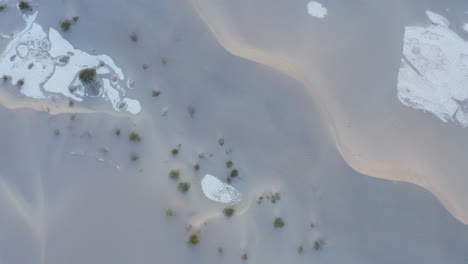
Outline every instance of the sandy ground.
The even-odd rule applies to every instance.
[[[404,2],[363,4],[370,15],[366,18],[358,13],[359,7],[331,2],[322,2],[328,8],[330,24],[300,23],[309,19],[306,1],[295,1],[288,6],[257,4],[231,6],[211,1],[113,1],[111,8],[108,2],[47,0],[34,5],[39,11],[37,21],[43,28],[58,27],[58,21],[79,14],[80,20],[63,36],[79,50],[108,54],[136,84],[126,93],[141,102],[142,112],[136,115],[116,112],[108,105],[92,99],[69,107],[67,100],[32,100],[21,96],[12,85],[2,83],[0,115],[2,126],[0,169],[0,263],[236,263],[465,263],[468,258],[468,227],[463,223],[466,201],[463,182],[465,143],[464,129],[454,124],[445,124],[429,115],[399,105],[395,85],[403,25],[420,9],[410,6],[401,13]],[[243,194],[243,199],[230,219],[223,215],[224,205],[210,200],[203,195],[200,183],[206,172],[225,180],[232,171],[224,165],[230,159],[240,174],[229,183]],[[0,14],[0,33],[5,34],[21,29],[21,19],[15,20],[16,9],[12,7]],[[180,180],[192,183],[186,195],[177,190],[178,182],[167,177],[171,169],[181,170]],[[199,234],[200,244],[188,246],[187,241],[191,234]],[[274,228],[273,221],[280,216],[286,224],[281,228]],[[128,135],[134,131],[140,133],[141,141],[130,141]],[[288,23],[310,27],[304,36],[304,28],[291,29]],[[382,25],[368,25],[364,19],[378,19]],[[271,19],[279,12],[292,19]],[[138,35],[138,42],[132,42],[129,37],[133,31]],[[357,34],[369,41],[352,42]],[[388,33],[369,37],[384,27]],[[158,97],[152,97],[152,90],[162,91]],[[272,202],[274,193],[280,193],[280,199]],[[180,149],[176,157],[170,153],[175,148]],[[174,216],[166,216],[167,209],[172,209]],[[372,53],[362,57],[362,49]],[[349,33],[338,37],[338,30]],[[217,144],[223,136],[224,146]],[[130,160],[135,153],[139,160]]]
[[[426,114],[403,107],[395,95],[396,80],[400,63],[403,35],[405,25],[428,23],[423,13],[428,9],[450,15],[453,25],[462,25],[468,6],[457,1],[430,1],[426,2],[382,1],[371,4],[324,2],[331,13],[324,19],[311,18],[306,12],[300,12],[299,8],[305,9],[302,2],[273,5],[264,1],[257,1],[253,5],[225,1],[195,0],[194,5],[219,42],[233,54],[274,68],[289,75],[303,84],[311,95],[335,140],[340,152],[349,165],[364,174],[381,178],[415,183],[429,189],[460,221],[468,222],[468,198],[465,190],[467,163],[458,157],[466,156],[467,142],[466,129],[454,123],[445,124]],[[290,18],[266,23],[270,18],[279,16]],[[467,35],[458,29],[461,36],[468,39]],[[251,10],[262,10],[259,14]]]

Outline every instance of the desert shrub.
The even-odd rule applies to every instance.
[[[23,11],[28,11],[26,10],[32,11],[32,8],[30,4],[29,3],[29,2],[24,1],[20,1],[19,6],[18,4],[19,9]]]
[[[17,81],[17,86],[21,86],[20,87],[24,85],[25,82],[24,79],[21,79]]]
[[[138,154],[131,154],[130,158],[131,158],[132,161],[136,161],[140,159],[139,158]]]
[[[82,83],[87,84],[91,83],[95,78],[96,74],[96,69],[94,68],[86,68],[82,70],[81,70],[79,74],[79,78]]]
[[[69,31],[70,28],[72,23],[71,22],[69,19],[65,19],[65,20],[60,21],[60,23],[59,23],[61,28],[63,32],[65,32]]]
[[[175,213],[174,212],[174,211],[170,208],[166,210],[166,216],[171,217],[172,215],[173,217]]]
[[[276,228],[281,228],[285,225],[284,221],[280,218],[276,218],[273,223],[275,229]]]
[[[174,180],[178,180],[180,176],[180,171],[178,170],[171,170],[169,173],[169,178],[173,179]]]
[[[197,163],[195,164],[194,165],[194,170],[198,171],[200,169],[200,165]]]
[[[230,217],[234,214],[235,210],[233,207],[229,206],[225,208],[224,208],[223,212],[225,216]]]
[[[160,91],[152,90],[152,97],[156,97],[160,95],[161,92]]]
[[[177,148],[175,148],[171,150],[171,154],[175,156],[176,155],[180,152],[179,151]]]
[[[179,192],[180,190],[183,194],[184,193],[188,192],[191,186],[192,185],[188,182],[180,182],[178,185]]]
[[[139,134],[135,132],[131,132],[129,135],[129,140],[132,141],[141,141],[141,138]]]
[[[188,244],[193,245],[197,245],[199,242],[199,238],[197,234],[192,234],[191,236],[190,234],[189,240],[187,242]]]
[[[228,160],[228,162],[227,160],[225,164],[227,168],[231,168],[233,166],[233,162],[230,160]]]
[[[234,178],[238,176],[238,171],[239,170],[235,169],[231,171],[230,177]]]
[[[319,240],[314,241],[314,244],[313,249],[316,251],[321,250],[319,249],[323,248],[324,245],[325,247],[325,243],[324,241],[319,239]]]

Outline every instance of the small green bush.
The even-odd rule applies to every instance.
[[[60,135],[60,130],[59,129],[55,129],[54,132],[55,137],[56,136]]]
[[[0,12],[6,9],[7,7],[7,5],[6,4],[2,4],[1,6],[0,4]]]
[[[198,163],[194,165],[194,170],[197,171],[200,169],[200,165]]]
[[[129,140],[132,141],[141,141],[141,138],[139,134],[135,132],[131,132],[129,135]]]
[[[233,166],[233,162],[230,160],[228,160],[228,162],[227,160],[225,164],[227,168],[231,168]]]
[[[187,242],[188,244],[193,245],[197,245],[199,242],[199,238],[197,234],[192,234],[191,236],[190,234],[189,240]]]
[[[188,182],[180,182],[178,185],[179,192],[180,190],[183,194],[184,193],[188,192],[191,186],[192,185]]]
[[[118,127],[117,129],[115,129],[114,133],[118,136],[120,136],[121,131]]]
[[[160,95],[161,92],[159,91],[153,90],[152,93],[152,97],[156,97]]]
[[[180,171],[178,170],[171,170],[169,173],[169,178],[173,179],[174,180],[178,180],[180,176]]]
[[[217,248],[218,254],[222,256],[223,254],[224,256],[224,248],[222,246],[218,246]]]
[[[273,223],[274,227],[277,228],[281,228],[285,225],[284,221],[280,218],[276,218]]]
[[[171,154],[175,156],[176,155],[180,152],[179,151],[177,148],[175,148],[171,150]]]
[[[19,5],[17,6],[21,9],[19,10],[25,11],[30,10],[28,11],[32,11],[32,7],[31,6],[28,2],[24,1],[20,1]]]
[[[24,79],[21,79],[17,81],[17,86],[21,86],[20,87],[24,85],[25,82]]]
[[[173,216],[174,216],[174,211],[170,208],[166,210],[166,216],[170,217]]]
[[[225,208],[224,208],[223,212],[226,217],[230,217],[234,214],[235,210],[233,207],[229,206]]]
[[[71,22],[69,19],[65,19],[65,20],[60,21],[60,23],[59,23],[61,28],[63,32],[65,32],[69,31],[70,28],[72,23]]]
[[[248,254],[246,253],[244,253],[241,258],[241,259],[245,261],[248,260]]]
[[[239,170],[235,169],[231,171],[230,177],[234,178],[238,176],[238,171]]]
[[[86,69],[81,70],[79,74],[79,78],[82,83],[86,84],[90,84],[95,79],[96,75],[96,69],[94,68],[84,68]]]
[[[80,19],[79,18],[78,16],[74,16],[73,19],[74,22],[76,22]]]

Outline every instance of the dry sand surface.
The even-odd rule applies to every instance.
[[[468,205],[465,155],[468,143],[466,128],[454,122],[445,123],[429,114],[403,105],[397,98],[397,83],[405,26],[426,24],[425,9],[443,13],[446,8],[468,9],[455,3],[388,1],[347,3],[324,1],[312,6],[308,1],[216,1],[212,0],[160,1],[132,1],[50,0],[31,3],[32,11],[19,11],[15,1],[10,0],[0,15],[0,50],[4,55],[17,32],[24,32],[28,17],[37,12],[35,22],[45,33],[21,44],[29,47],[11,49],[20,57],[5,57],[5,65],[21,67],[21,71],[9,68],[16,79],[0,80],[1,157],[0,164],[0,264],[24,263],[283,263],[465,263],[468,259]],[[74,48],[73,54],[53,56],[54,43],[48,34],[54,30]],[[101,92],[93,94],[79,77],[80,71],[91,67],[98,69],[94,80]],[[57,70],[70,69],[62,86],[44,87]],[[113,60],[90,65],[72,60],[77,53],[92,60],[106,55]],[[62,31],[59,22],[79,16],[66,33]],[[27,69],[32,60],[35,66],[49,65],[36,71],[37,78]],[[141,111],[130,111],[131,102],[138,102]],[[450,19],[460,22],[467,17],[455,14]],[[43,97],[33,97],[27,91],[42,92]],[[26,86],[27,81],[39,80],[37,85]],[[65,64],[61,56],[71,56]]]

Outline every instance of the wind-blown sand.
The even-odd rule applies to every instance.
[[[402,7],[409,4],[397,3],[382,3],[378,6],[349,8],[348,13],[359,12],[373,14],[350,22],[343,6],[338,6],[328,12],[339,14],[333,18],[329,17],[328,24],[321,23],[304,23],[305,18],[300,16],[290,17],[291,12],[284,7],[283,17],[289,17],[290,28],[280,22],[267,26],[276,29],[271,31],[261,23],[253,23],[254,18],[246,9],[239,8],[234,12],[233,4],[225,1],[195,0],[194,5],[203,20],[212,31],[221,45],[233,54],[271,67],[289,75],[304,85],[315,100],[334,138],[340,152],[349,165],[358,171],[367,175],[387,179],[412,182],[427,188],[440,200],[453,215],[463,222],[468,223],[468,198],[465,188],[468,184],[465,175],[468,165],[458,157],[465,155],[468,141],[462,128],[446,126],[402,109],[396,102],[396,79],[395,69],[398,65],[398,60],[405,22],[410,14],[400,13]],[[277,10],[263,10],[261,17],[277,16]],[[395,18],[379,17],[379,13],[390,14],[399,14]],[[365,20],[379,19],[379,26],[374,26]],[[362,45],[365,35],[375,36]],[[386,35],[380,36],[382,27],[387,28]],[[281,41],[272,41],[278,35],[282,35]],[[262,6],[262,0],[256,4]],[[235,6],[243,6],[239,2]],[[259,33],[255,37],[252,32]],[[295,30],[289,30],[294,25]]]
[[[373,175],[398,169],[396,176],[409,178],[407,171],[417,171],[415,181],[422,181],[421,172],[460,176],[460,167],[448,167],[453,162],[427,164],[448,153],[454,156],[463,154],[465,130],[452,123],[446,124],[426,113],[405,107],[398,100],[396,86],[405,19],[385,15],[395,4],[386,2],[370,5],[374,8],[364,17],[360,6],[344,6],[321,0],[330,12],[326,19],[317,19],[308,15],[306,2],[250,2],[245,11],[242,1],[228,10],[209,2],[196,8],[207,8],[224,19],[211,21],[208,15],[201,18],[191,1],[114,1],[111,9],[106,1],[47,1],[33,4],[39,11],[35,22],[47,32],[65,18],[79,15],[81,19],[62,37],[76,49],[91,54],[108,54],[133,86],[125,88],[125,95],[138,101],[142,107],[139,113],[118,112],[102,98],[88,97],[70,107],[67,97],[36,99],[28,98],[10,82],[0,83],[0,118],[2,125],[0,172],[0,263],[203,263],[456,263],[463,263],[468,257],[468,227],[454,217],[431,193],[416,185],[365,176],[352,169],[348,163]],[[230,205],[210,199],[212,192],[203,189],[203,181],[206,174],[217,176],[216,187],[231,187],[242,196],[232,216],[225,215],[223,210]],[[0,33],[8,35],[23,30],[24,24],[10,0],[8,9],[0,13]],[[401,28],[382,23],[388,38],[379,38],[379,28],[366,27],[379,43],[353,42],[357,37],[365,38],[370,32],[358,33],[368,20],[377,17],[401,21]],[[228,26],[242,24],[243,20],[229,15],[243,12],[256,18],[243,21],[253,30],[238,28],[235,36]],[[320,29],[327,26],[330,21],[338,34],[325,37]],[[258,63],[232,55],[225,48],[252,56]],[[359,72],[368,72],[366,79],[350,70],[357,60],[361,62]],[[186,242],[193,233],[200,237],[197,246]],[[344,14],[356,14],[350,21],[334,21]],[[191,184],[185,194],[178,185],[184,182]],[[285,226],[275,228],[274,220],[280,217]],[[1,52],[9,45],[7,39],[0,41]],[[385,84],[382,90],[369,89],[378,83]],[[294,18],[311,28],[306,32]],[[133,31],[138,37],[136,43],[130,40]],[[302,57],[312,59],[313,63],[300,62]],[[179,170],[178,176],[170,177],[171,170]],[[360,49],[365,49],[370,56],[361,56]],[[264,41],[251,46],[258,36]],[[379,57],[382,48],[389,57]],[[448,190],[441,180],[440,190]],[[382,62],[376,66],[371,59]]]

